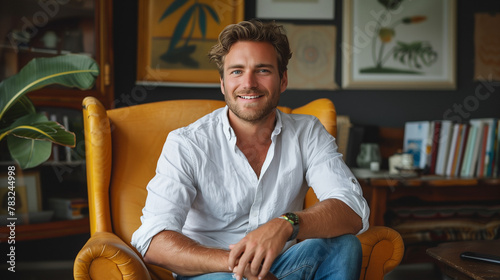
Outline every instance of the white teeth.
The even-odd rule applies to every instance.
[[[258,96],[239,96],[240,98],[250,100],[251,99],[255,99],[260,97]]]

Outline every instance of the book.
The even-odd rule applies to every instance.
[[[460,177],[472,177],[472,165],[473,155],[477,141],[479,141],[479,137],[478,131],[479,127],[477,125],[473,125],[471,124],[469,131],[469,136],[466,145],[466,147],[461,168],[460,173]]]
[[[432,132],[431,150],[429,160],[430,158],[429,166],[430,166],[429,170],[429,174],[435,174],[436,170],[437,158],[440,146],[440,142],[439,140],[441,135],[440,134],[442,123],[442,121],[433,121],[432,120],[431,125],[433,127]]]
[[[415,121],[411,122],[405,122],[404,140],[403,149],[405,153],[409,153],[413,155],[414,167],[423,168],[421,169],[425,169],[428,161],[427,159],[430,155],[430,150],[428,149],[429,141],[430,121]]]
[[[478,158],[476,168],[476,177],[483,177],[484,175],[484,168],[486,153],[487,139],[489,131],[489,126],[487,123],[483,122],[483,128],[481,136],[479,149],[478,154]]]
[[[436,165],[435,170],[435,174],[440,175],[445,175],[446,165],[450,148],[451,141],[453,129],[453,122],[449,120],[442,120],[441,125],[439,141],[439,149],[437,155]]]
[[[472,177],[476,176],[477,163],[479,159],[479,154],[481,146],[482,141],[481,141],[484,129],[484,126],[482,121],[475,120],[471,120],[470,122],[471,126],[475,126],[476,128],[476,139],[473,147],[471,161],[469,168],[468,172],[467,170],[468,177]]]
[[[456,165],[454,165],[457,154],[457,146],[458,146],[460,131],[461,133],[462,124],[456,122],[453,126],[453,131],[452,133],[450,146],[448,154],[447,165],[445,173],[446,176],[452,176],[452,174]]]
[[[492,173],[492,177],[496,178],[500,177],[500,121],[497,122],[496,135],[495,153],[494,160],[494,164]]]
[[[488,126],[489,127],[488,131],[486,147],[485,152],[484,167],[483,176],[488,177],[492,176],[492,172],[494,156],[495,150],[494,151],[495,145],[495,141],[497,133],[497,126],[498,120],[494,118],[488,118],[490,119],[485,119],[484,121]]]
[[[457,163],[456,168],[454,174],[456,176],[460,176],[460,172],[463,162],[464,155],[466,146],[466,144],[468,140],[470,126],[468,123],[464,123],[462,129],[462,134],[460,138],[460,144],[457,157]]]

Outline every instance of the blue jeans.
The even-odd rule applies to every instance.
[[[327,239],[311,239],[305,240],[291,247],[285,252],[277,257],[270,270],[279,280],[324,280],[329,279],[358,280],[360,275],[362,256],[362,252],[361,245],[358,238],[353,235],[344,235],[335,238]],[[233,274],[220,272],[190,277],[177,276],[177,280],[233,280]]]

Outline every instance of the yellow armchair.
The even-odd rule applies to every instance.
[[[157,161],[167,135],[170,131],[189,124],[206,114],[225,105],[224,101],[206,100],[182,100],[158,102],[110,110],[106,110],[98,100],[90,96],[83,101],[89,207],[91,237],[76,257],[74,265],[74,279],[174,279],[169,271],[157,266],[145,264],[140,255],[130,244],[132,234],[140,225],[140,219],[147,195],[146,185],[154,175]],[[401,237],[396,231],[386,227],[371,227],[368,231],[358,236],[362,244],[363,254],[362,270],[360,279],[375,279],[382,280],[384,275],[396,267],[403,257],[404,247]],[[336,135],[336,112],[333,103],[327,99],[318,99],[302,107],[295,109],[280,107],[286,113],[308,114],[315,115],[332,135]],[[305,208],[318,201],[311,189],[306,198]]]

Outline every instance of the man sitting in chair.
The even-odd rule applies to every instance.
[[[228,26],[221,32],[218,43],[210,50],[209,59],[216,63],[220,73],[220,84],[227,106],[203,117],[189,126],[175,130],[168,135],[158,162],[156,174],[147,187],[148,195],[141,219],[142,224],[132,237],[132,243],[143,256],[146,262],[161,266],[175,273],[177,279],[215,280],[226,279],[359,279],[362,249],[355,235],[368,229],[369,210],[359,184],[338,153],[334,137],[329,134],[316,117],[284,114],[277,109],[280,95],[287,87],[287,65],[291,55],[288,40],[281,26],[251,20]],[[320,202],[304,211],[303,204],[308,186],[312,187]]]

